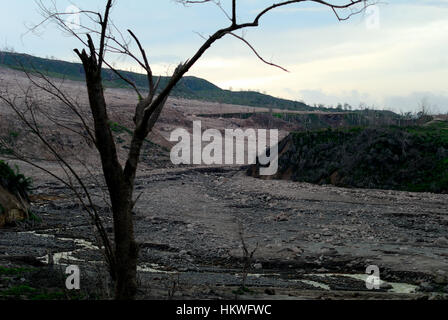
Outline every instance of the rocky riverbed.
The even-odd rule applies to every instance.
[[[138,176],[135,195],[141,194],[135,209],[135,230],[140,249],[139,280],[140,287],[139,298],[165,299],[170,298],[196,299],[200,298],[301,299],[446,299],[448,291],[448,195],[364,189],[348,189],[278,180],[261,180],[246,176],[244,168],[228,167],[177,168],[146,169]],[[0,265],[7,267],[31,267],[37,270],[14,277],[2,278],[0,288],[10,288],[18,283],[30,281],[36,287],[43,284],[36,280],[36,273],[46,269],[37,279],[52,278],[52,287],[65,291],[64,265],[77,264],[81,269],[81,287],[87,290],[84,296],[105,298],[110,297],[111,289],[103,259],[87,216],[65,187],[36,174],[32,210],[42,221],[33,221],[0,231]],[[108,231],[112,236],[112,223],[107,204],[101,201],[103,194],[98,184],[90,184]],[[368,276],[365,272],[368,265],[378,265],[382,282],[379,290],[367,290],[365,280]],[[243,240],[249,251],[255,250],[249,269],[244,272]],[[238,291],[247,272],[246,291]]]

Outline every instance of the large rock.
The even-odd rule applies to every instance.
[[[8,224],[12,223],[16,221],[20,221],[28,218],[29,212],[29,203],[25,200],[18,196],[13,195],[7,190],[0,185],[0,228],[1,228]]]

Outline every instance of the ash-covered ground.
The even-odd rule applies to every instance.
[[[136,193],[141,195],[135,209],[135,230],[140,249],[139,278],[141,291],[138,298],[177,298],[190,299],[207,298],[350,299],[418,299],[446,297],[448,268],[447,213],[448,195],[360,189],[347,189],[275,180],[261,180],[246,176],[244,168],[226,167],[185,167],[147,170],[139,176],[136,185]],[[39,223],[22,225],[14,229],[0,230],[0,256],[31,256],[47,262],[49,251],[56,266],[70,264],[80,265],[85,282],[92,286],[91,277],[99,281],[95,285],[102,295],[109,293],[107,274],[88,219],[68,190],[54,182],[40,180],[37,174],[33,210],[43,220]],[[377,265],[380,270],[380,279],[385,281],[379,290],[367,290],[365,282],[365,268],[370,265]],[[250,291],[245,293],[236,291],[242,282],[244,259],[241,236],[250,252],[256,248],[248,273],[246,286]],[[112,224],[108,206],[99,207],[112,237]],[[91,192],[97,196],[100,204],[102,190],[92,184]],[[61,280],[61,289],[66,283]]]

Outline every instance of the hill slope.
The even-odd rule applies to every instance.
[[[355,128],[343,130],[327,130],[293,133],[279,143],[279,171],[274,178],[313,183],[328,184],[345,187],[392,189],[410,191],[425,192],[448,193],[448,121],[437,121],[423,126],[371,128]],[[258,165],[254,165],[249,169],[248,174],[258,176]]]
[[[300,102],[277,98],[256,92],[250,91],[245,91],[235,92],[222,89],[206,80],[200,78],[189,76],[185,76],[179,83],[172,92],[172,96],[206,101],[257,107],[272,107],[280,109],[307,111],[315,110],[317,109]],[[51,77],[62,78],[78,81],[84,81],[85,74],[81,64],[57,60],[46,59],[24,54],[4,52],[0,51],[0,66],[8,67],[13,69],[22,70],[22,65],[25,69],[30,71],[34,69],[44,73]],[[130,86],[117,77],[115,73],[108,69],[104,69],[103,72],[104,85],[110,87],[128,87]],[[122,74],[133,81],[137,86],[144,89],[147,88],[147,79],[146,75],[125,71],[121,71]],[[159,87],[162,89],[169,79],[168,77],[161,77],[161,82]]]

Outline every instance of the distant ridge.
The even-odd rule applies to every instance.
[[[174,89],[171,95],[177,97],[230,104],[258,107],[272,108],[303,111],[314,111],[318,108],[311,107],[301,102],[277,98],[257,92],[251,91],[243,91],[235,92],[228,90],[224,90],[206,80],[191,76],[185,76]],[[76,81],[84,81],[85,74],[81,64],[58,60],[48,59],[33,56],[28,54],[14,53],[0,51],[0,66],[18,70],[22,70],[22,65],[27,71],[37,70],[51,77],[58,78],[64,78]],[[130,86],[122,80],[117,77],[110,69],[103,69],[103,79],[105,87],[124,88],[130,88]],[[132,80],[138,88],[147,89],[147,80],[146,75],[125,71],[119,71],[125,76]],[[162,89],[170,77],[161,77],[161,82],[159,87]],[[336,111],[336,109],[319,108],[319,110],[332,110]]]

